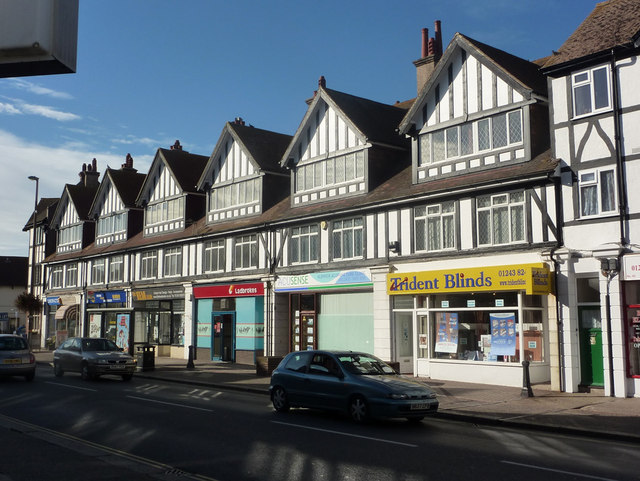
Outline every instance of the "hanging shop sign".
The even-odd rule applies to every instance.
[[[153,288],[133,290],[131,292],[132,299],[136,301],[161,300],[184,299],[184,287],[162,287],[160,288]]]
[[[204,298],[215,298],[238,297],[243,297],[264,296],[264,287],[263,283],[242,283],[240,284],[233,284],[209,286],[201,286],[192,288],[195,299]]]
[[[629,281],[636,280],[640,280],[640,255],[626,255],[621,259],[623,259],[622,280]]]
[[[358,269],[356,270],[332,271],[294,275],[282,275],[277,278],[275,284],[275,292],[281,292],[299,291],[310,290],[324,290],[340,288],[371,288],[373,283],[369,269]]]
[[[444,270],[387,274],[387,295],[395,295],[465,292],[482,292],[524,290],[527,294],[542,295],[551,293],[551,278],[549,269],[546,264],[541,263],[537,264],[528,264],[457,269],[453,270]]]

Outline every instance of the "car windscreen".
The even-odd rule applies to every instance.
[[[84,351],[118,351],[118,348],[114,342],[106,339],[84,339],[82,342],[82,347]]]
[[[395,371],[388,365],[379,359],[371,356],[355,354],[339,355],[338,357],[339,361],[347,372],[357,375],[388,375],[395,374]]]
[[[24,350],[28,348],[26,342],[23,338],[17,337],[0,337],[0,351]]]

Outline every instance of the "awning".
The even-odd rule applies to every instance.
[[[56,320],[73,319],[77,318],[78,308],[78,304],[71,305],[67,305],[61,306],[56,310],[55,317]]]

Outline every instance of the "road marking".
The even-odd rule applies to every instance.
[[[400,442],[378,438],[371,437],[349,433],[319,428],[301,425],[282,422],[276,421],[270,421],[273,423],[293,427],[323,432],[327,433],[340,435],[350,437],[359,438],[373,441],[399,445],[408,447],[417,448],[418,445]]]
[[[151,402],[161,404],[169,405],[177,407],[185,408],[209,412],[215,412],[210,409],[202,408],[180,404],[168,402],[146,398],[134,396],[126,396],[126,397],[139,400]]]
[[[60,383],[55,382],[45,381],[45,383],[74,389],[83,390],[93,392],[97,392],[97,390],[95,389],[88,388],[71,385]]]
[[[595,476],[574,472],[567,471],[549,468],[533,465],[502,460],[502,463],[514,465],[523,467],[536,469],[546,471],[554,472],[584,478],[594,479],[604,481],[617,481],[613,479]]]

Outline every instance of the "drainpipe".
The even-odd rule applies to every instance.
[[[554,257],[557,247],[554,247],[551,251],[550,258],[554,265],[554,282],[556,289],[556,315],[558,332],[559,354],[559,366],[560,388],[560,392],[566,392],[565,367],[564,338],[563,327],[562,310],[560,306],[560,300],[557,294],[559,274],[559,269],[560,269],[558,260]]]
[[[622,157],[621,123],[621,111],[619,95],[618,78],[618,74],[615,62],[615,50],[611,48],[610,66],[612,74],[612,89],[614,122],[614,132],[617,170],[618,197],[618,201],[620,237],[620,243],[621,247],[628,245],[625,226],[625,219],[628,205],[624,171],[624,165]]]

